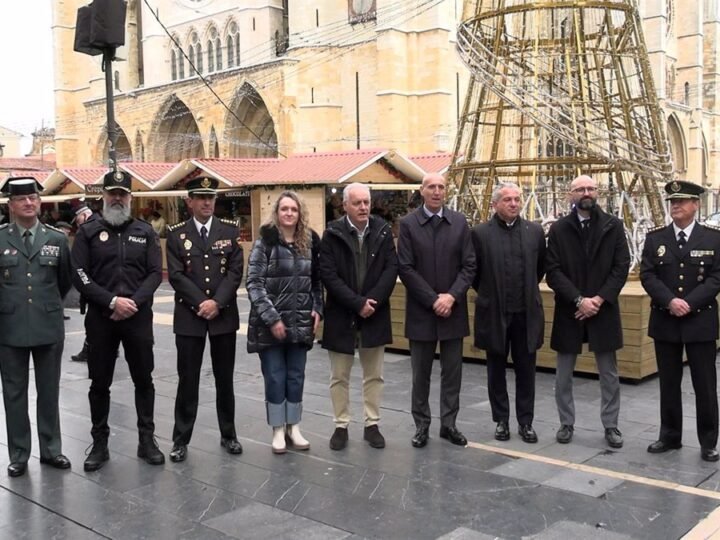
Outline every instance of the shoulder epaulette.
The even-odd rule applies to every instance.
[[[703,226],[711,230],[717,231],[720,232],[720,226],[718,226],[706,223],[703,223]]]
[[[666,225],[659,225],[661,226],[656,226],[648,230],[647,230],[646,234],[654,233],[663,229],[665,229]]]
[[[46,228],[52,230],[61,234],[64,234],[64,232],[60,229],[48,224],[41,224]]]
[[[8,227],[9,223],[2,223],[4,224],[0,224],[0,230],[4,229]]]
[[[224,218],[220,218],[220,220],[221,222],[235,227],[239,226],[239,222],[235,220],[232,220]]]
[[[167,228],[167,230],[172,232],[173,231],[178,229],[186,223],[186,222],[183,221],[172,225],[168,225]]]

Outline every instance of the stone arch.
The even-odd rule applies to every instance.
[[[149,138],[153,143],[152,153],[154,160],[165,162],[178,162],[187,158],[205,157],[201,134],[194,116],[184,102],[173,94],[166,101],[159,111],[153,124],[153,136]]]
[[[230,107],[234,114],[227,113],[224,134],[229,158],[247,158],[276,157],[278,145],[277,136],[273,119],[262,97],[249,83],[244,83],[237,91]]]
[[[116,123],[116,128],[118,132],[118,136],[115,147],[116,151],[116,158],[118,162],[126,162],[133,161],[133,152],[128,138],[123,129]],[[96,155],[96,163],[104,165],[108,164],[109,154],[109,142],[106,124],[98,139],[95,155]]]
[[[687,147],[682,127],[675,113],[668,116],[667,126],[668,140],[670,147],[670,152],[676,174],[681,174],[687,172]]]

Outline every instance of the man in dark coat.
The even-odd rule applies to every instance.
[[[583,343],[588,343],[590,351],[594,352],[601,385],[601,418],[605,431],[605,439],[612,448],[622,448],[623,440],[618,425],[620,390],[615,352],[623,346],[622,330],[618,298],[629,271],[630,257],[622,221],[602,211],[597,205],[597,184],[590,176],[580,176],[571,181],[570,196],[573,208],[570,213],[556,222],[550,229],[546,261],[547,283],[555,294],[554,318],[551,336],[551,348],[558,352],[555,393],[561,424],[556,436],[559,443],[569,443],[573,434],[575,415],[572,387],[572,378],[577,355],[581,353]]]
[[[384,346],[392,341],[391,313],[389,300],[397,280],[397,257],[390,226],[381,216],[370,215],[370,189],[361,183],[352,183],[343,190],[343,205],[347,215],[328,224],[321,243],[320,274],[327,293],[322,347],[329,350],[331,369],[330,393],[334,411],[335,430],[330,441],[330,449],[339,450],[347,446],[349,418],[349,381],[356,350],[363,370],[364,438],[373,448],[383,448],[386,442],[378,427],[383,383]]]
[[[441,427],[439,436],[464,447],[468,442],[456,426],[462,375],[462,339],[469,334],[469,326],[466,295],[475,274],[475,258],[469,227],[464,216],[444,206],[447,181],[441,174],[431,173],[424,176],[420,192],[425,204],[401,220],[398,247],[399,275],[406,288],[405,336],[409,339],[413,377],[412,400],[411,408],[416,427],[416,433],[411,442],[416,449],[427,445],[431,413],[428,401],[433,360],[438,341],[440,345],[441,378],[440,407]]]
[[[239,229],[235,222],[214,217],[218,180],[198,176],[187,183],[188,196],[187,203],[194,216],[188,220],[169,227],[167,237],[167,261],[169,282],[175,290],[175,304],[173,322],[177,352],[177,366],[179,378],[174,412],[173,447],[169,455],[172,462],[185,461],[198,409],[200,375],[207,336],[210,342],[210,353],[216,391],[216,407],[222,447],[230,454],[242,454],[242,447],[237,438],[234,420],[235,406],[233,385],[237,331],[239,327],[237,292],[243,273],[243,251],[238,239]]]
[[[2,191],[9,199],[8,204],[13,216],[13,223],[0,225],[0,358],[0,367],[10,463],[7,469],[9,476],[16,477],[25,474],[31,451],[31,426],[28,414],[28,396],[29,360],[32,355],[37,393],[37,428],[41,463],[60,469],[69,469],[72,463],[62,453],[62,447],[58,405],[61,362],[65,333],[62,308],[62,299],[71,287],[70,254],[66,237],[61,231],[38,222],[41,185],[32,177],[11,177],[5,182]]]
[[[544,233],[540,225],[521,218],[521,190],[516,184],[502,182],[494,189],[491,200],[496,214],[487,222],[476,226],[471,233],[476,256],[477,272],[474,285],[478,293],[475,309],[475,346],[487,351],[488,391],[493,418],[496,423],[495,439],[503,441],[509,439],[509,402],[506,381],[507,355],[511,352],[516,378],[516,415],[519,427],[518,431],[524,442],[535,443],[538,439],[532,426],[534,411],[536,351],[542,346],[544,331],[544,313],[538,284],[543,279],[546,247]]]
[[[706,190],[691,182],[673,181],[664,186],[671,204],[672,224],[649,232],[645,241],[642,258],[640,277],[643,286],[652,299],[648,335],[654,339],[660,386],[661,425],[659,439],[647,447],[649,453],[660,453],[681,447],[683,414],[682,409],[681,383],[683,374],[683,349],[687,355],[696,401],[696,424],[702,460],[714,462],[720,458],[716,447],[718,436],[718,410],[716,370],[716,341],[718,337],[718,306],[716,298],[720,291],[720,230],[696,223],[695,216],[699,207],[699,196]]]

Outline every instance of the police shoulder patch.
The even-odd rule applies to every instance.
[[[703,226],[706,228],[711,230],[720,232],[720,226],[718,226],[706,223],[703,223]]]

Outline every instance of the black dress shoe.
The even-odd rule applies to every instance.
[[[509,426],[507,421],[501,421],[497,423],[497,424],[494,436],[495,439],[499,441],[506,441],[510,439],[510,435]]]
[[[26,471],[27,467],[27,463],[23,462],[13,462],[8,465],[7,470],[9,477],[18,477],[24,475]]]
[[[467,440],[463,434],[454,426],[442,426],[438,435],[442,438],[449,440],[452,444],[460,446],[467,446]]]
[[[519,426],[518,432],[522,439],[526,443],[538,443],[538,437],[531,424],[524,424]]]
[[[556,439],[558,443],[565,444],[569,443],[572,440],[574,429],[573,425],[567,425],[563,424],[556,434]]]
[[[715,448],[701,448],[701,458],[705,461],[712,462],[716,462],[720,459],[720,455]]]
[[[427,426],[418,427],[414,436],[411,440],[412,446],[416,448],[421,448],[427,445],[429,437],[429,430]]]
[[[621,432],[616,428],[605,428],[605,438],[609,446],[613,448],[621,448],[623,445],[623,438]]]
[[[174,444],[170,453],[169,454],[170,460],[175,463],[185,461],[187,454],[187,446],[183,444],[178,444]]]
[[[226,449],[229,454],[237,455],[242,454],[243,450],[241,443],[235,438],[221,438],[221,446]]]
[[[680,449],[683,445],[680,443],[670,443],[660,440],[654,442],[647,447],[647,452],[656,454],[657,453],[663,453],[675,449]]]
[[[337,427],[334,431],[329,442],[329,446],[331,450],[338,451],[343,450],[347,445],[349,436],[347,428]]]
[[[59,454],[52,458],[40,458],[40,463],[48,465],[58,469],[67,469],[71,468],[71,462],[64,454]]]

